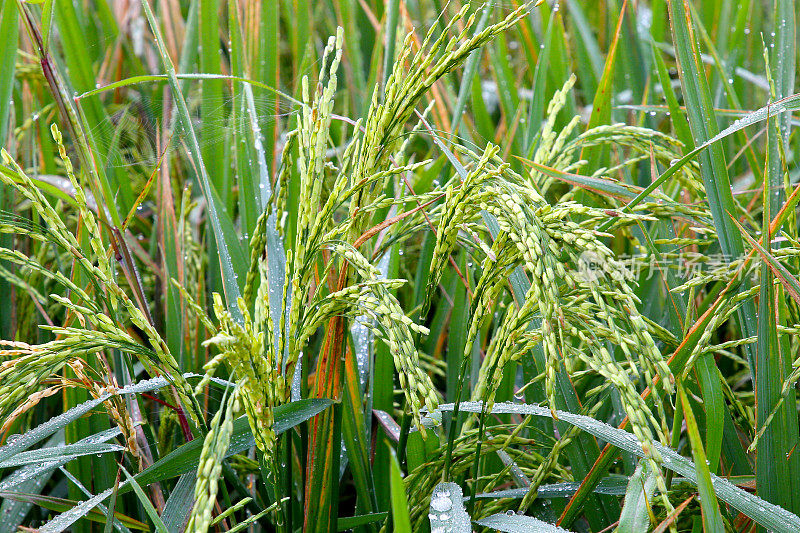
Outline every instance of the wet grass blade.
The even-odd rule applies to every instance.
[[[141,487],[134,477],[126,469],[120,465],[120,467],[125,475],[128,482],[133,489],[140,503],[155,526],[157,533],[169,533],[169,532],[158,513]]]
[[[716,137],[719,131],[707,81],[696,38],[691,25],[690,8],[687,0],[671,0],[669,4],[675,49],[679,64],[679,69],[688,116],[695,143],[699,146]],[[737,209],[732,194],[723,147],[718,144],[711,144],[706,151],[697,154],[710,207],[723,251],[728,257],[735,258],[741,256],[743,249],[741,238],[726,213],[736,213]],[[747,316],[742,327],[746,335],[755,331],[754,312],[752,317]]]
[[[368,428],[365,423],[362,396],[359,386],[359,372],[356,366],[355,356],[350,351],[345,358],[344,366],[345,380],[343,392],[342,434],[358,498],[356,511],[360,514],[371,514],[377,510],[377,502],[369,456]]]
[[[381,86],[386,90],[386,82],[391,74],[395,59],[395,46],[398,28],[399,0],[389,0],[386,4],[386,17],[384,29],[384,51],[382,75],[383,76]]]
[[[196,469],[202,449],[203,439],[195,439],[174,450],[135,476],[140,485],[148,485],[161,480],[168,479],[181,475]],[[275,434],[280,434],[318,414],[326,409],[333,403],[329,400],[323,399],[306,399],[275,407]],[[256,444],[245,416],[234,421],[231,441],[226,456],[234,455],[252,447]],[[120,493],[126,493],[128,489],[120,489]]]
[[[49,461],[68,461],[74,458],[86,455],[108,453],[124,450],[125,448],[116,444],[92,443],[87,444],[73,444],[51,448],[46,448],[17,453],[14,457],[0,462],[0,468],[5,468]]]
[[[10,122],[9,118],[13,108],[12,94],[15,77],[16,51],[18,40],[19,17],[16,5],[10,1],[4,1],[0,10],[0,35],[4,36],[0,45],[0,146],[6,146]],[[4,339],[13,337],[12,326],[13,313],[11,306],[0,306],[0,333]],[[11,212],[11,191],[6,185],[0,185],[0,209]],[[13,248],[13,235],[3,234],[0,237],[0,246],[7,248]],[[11,284],[3,278],[0,282],[0,294],[11,294]],[[4,262],[5,267],[10,266]]]
[[[686,423],[687,431],[692,450],[695,465],[703,518],[704,532],[721,532],[725,531],[715,492],[715,487],[712,481],[711,476],[698,426],[683,386],[678,384],[678,396],[681,403]]]
[[[582,69],[581,74],[582,83],[586,86],[587,94],[596,94],[598,82],[603,74],[604,63],[603,56],[585,11],[577,0],[567,0],[566,5],[568,10],[570,23],[577,31],[573,32],[576,36],[576,49],[579,56],[577,62],[578,69]]]
[[[0,461],[8,459],[21,452],[28,449],[42,440],[64,428],[69,424],[84,416],[96,407],[116,394],[115,393],[107,393],[75,406],[42,424],[28,431],[19,438],[0,447]],[[116,391],[117,394],[136,394],[156,390],[169,385],[165,378],[155,378],[122,388]],[[111,438],[119,433],[119,429],[106,430],[99,434]],[[94,434],[93,438],[98,437]]]
[[[724,401],[720,380],[720,375],[716,367],[713,354],[707,353],[698,358],[694,366],[697,377],[698,384],[701,388],[705,413],[705,424],[702,429],[705,436],[705,445],[704,452],[707,458],[709,471],[717,472],[722,451],[724,435],[724,424],[719,423],[725,416],[730,417]],[[735,442],[730,445],[735,446],[738,442],[738,437]],[[734,436],[729,434],[729,438]]]
[[[247,270],[246,256],[240,248],[234,247],[232,251],[228,243],[239,241],[234,232],[232,235],[233,223],[223,224],[223,219],[230,221],[225,211],[225,206],[220,202],[207,171],[198,139],[195,133],[191,117],[178,81],[173,63],[166,49],[158,23],[149,5],[149,0],[142,0],[142,5],[155,39],[165,69],[175,102],[179,119],[187,138],[188,154],[194,165],[195,171],[200,179],[201,188],[208,206],[208,214],[217,247],[225,297],[229,310],[234,317],[241,322],[242,316],[237,300],[241,296],[238,280]]]
[[[724,478],[709,474],[712,485],[718,497],[758,523],[773,531],[789,533],[800,529],[800,517],[776,505],[770,503],[740,488]],[[557,411],[558,419],[575,426],[619,448],[643,458],[645,454],[638,440],[629,433],[589,417],[572,413]],[[697,471],[694,463],[673,450],[655,442],[655,446],[664,459],[663,466],[683,476],[693,483],[698,483]],[[552,414],[548,408],[535,405],[505,403],[493,405],[492,414],[512,413],[551,418]],[[483,409],[482,402],[466,402],[461,405],[462,412],[480,413]],[[444,404],[438,409],[443,412],[452,410],[453,404]]]
[[[729,261],[743,257],[744,251],[741,235],[730,216],[738,212],[732,193],[726,160],[722,145],[714,140],[721,138],[697,40],[692,25],[690,6],[687,0],[670,0],[668,5],[673,39],[689,124],[696,150],[707,146],[707,150],[699,151],[696,155],[722,252]],[[738,310],[737,315],[742,336],[749,337],[757,333],[757,315],[753,300],[746,300]],[[761,368],[758,355],[752,345],[746,345],[745,350],[751,371],[757,376]],[[709,502],[704,502],[703,509],[704,520],[715,527],[722,523],[713,512],[716,506],[708,507]],[[708,435],[712,460],[716,460],[720,442],[720,431]],[[701,373],[709,374],[707,358],[701,366]],[[705,454],[698,436],[698,442],[693,444],[693,452],[698,448]],[[738,289],[743,290],[749,286],[746,280]],[[717,394],[709,396],[709,400],[719,399]],[[707,385],[715,383],[700,379]],[[706,414],[713,415],[714,411],[709,409]],[[705,464],[699,474],[708,469]],[[713,401],[708,408],[715,407]]]
[[[747,241],[759,254],[765,262],[767,267],[771,270],[772,274],[779,280],[789,295],[800,305],[800,284],[796,278],[773,255],[753,238],[748,233],[738,222],[734,222],[740,230]]]
[[[671,79],[664,61],[660,52],[653,42],[651,48],[654,61],[658,75],[670,113],[672,125],[678,138],[684,145],[686,150],[690,150],[694,148],[694,144],[689,125],[680,106],[676,95],[671,83]]]
[[[326,532],[335,527],[337,516],[337,508],[339,489],[339,463],[341,448],[342,408],[337,406],[312,419],[309,424],[309,434],[308,451],[306,462],[306,479],[304,503],[304,531]],[[344,369],[344,355],[338,352],[344,348],[342,317],[334,317],[330,322],[323,350],[318,360],[316,371],[317,380],[314,395],[318,398],[338,398],[342,394]]]
[[[16,51],[18,40],[19,15],[15,4],[10,1],[5,1],[0,10],[0,32],[4,37],[0,46],[0,79],[0,145],[5,146],[10,122],[9,118],[13,103],[11,96],[15,78]]]
[[[18,469],[13,475],[23,479],[19,482],[8,488],[17,493],[34,494],[39,495],[45,488],[57,466],[53,464],[51,468],[41,469],[39,465],[34,464]],[[5,498],[0,504],[0,516],[6,517],[0,523],[0,533],[16,533],[34,504],[33,502],[16,500],[11,498]],[[45,443],[44,448],[61,445],[64,441],[64,432],[58,432]],[[31,476],[27,476],[25,472],[34,474]],[[7,482],[8,477],[3,481]]]
[[[783,398],[783,404],[759,440],[756,450],[757,492],[764,498],[796,513],[800,511],[800,456],[794,452],[798,441],[797,405],[795,388],[791,388],[784,396],[782,383],[792,371],[791,345],[786,336],[779,337],[777,328],[788,319],[789,314],[782,296],[784,291],[800,304],[800,294],[797,279],[782,265],[768,254],[764,248],[778,248],[779,244],[771,242],[773,235],[771,225],[765,222],[762,229],[764,247],[754,245],[766,263],[762,268],[759,299],[758,332],[758,366],[755,385],[756,399],[756,424],[760,427],[768,418],[779,401]],[[794,0],[776,0],[769,65],[775,101],[786,97],[794,91],[796,54],[796,6]],[[775,127],[767,120],[767,175],[764,181],[762,201],[765,221],[771,220],[782,207],[786,196],[784,189],[785,155],[789,148],[791,113],[784,113],[775,118]],[[782,283],[778,288],[773,285],[773,276]]]
[[[390,448],[391,452],[390,467],[391,507],[391,516],[393,527],[393,531],[397,533],[411,533],[411,528],[408,505],[402,473],[400,469],[399,463],[393,449]]]
[[[80,520],[111,495],[114,489],[110,488],[87,500],[79,502],[68,510],[56,516],[41,527],[39,531],[45,533],[60,533],[68,528]],[[99,513],[100,517],[105,521],[105,514]]]
[[[476,524],[498,531],[509,533],[526,533],[530,532],[543,533],[569,533],[567,530],[530,516],[520,515],[514,514],[498,513],[475,521]]]
[[[280,87],[280,48],[273,43],[279,43],[281,38],[280,17],[281,4],[277,2],[262,2],[261,6],[260,29],[259,33],[249,32],[244,37],[250,41],[249,47],[257,54],[249,59],[257,72],[260,66],[260,76],[255,76],[267,85],[276,89]],[[276,172],[277,162],[275,156],[275,146],[279,138],[280,133],[279,129],[280,121],[277,117],[280,109],[280,100],[276,98],[271,110],[276,116],[274,123],[265,136],[265,155],[267,159],[267,164],[274,176]],[[257,96],[264,97],[267,91],[258,91]]]
[[[199,65],[202,73],[221,74],[220,31],[219,4],[217,0],[199,0],[197,13],[199,42]],[[223,102],[223,88],[222,81],[215,79],[206,79],[201,82],[201,98],[200,107],[201,119],[198,132],[200,140],[206,137],[213,138],[215,132],[227,119]],[[222,142],[204,142],[202,146],[201,158],[211,182],[221,196],[222,206],[232,207],[232,199],[230,193],[232,185],[225,159]]]
[[[106,511],[106,522],[103,533],[111,533],[114,528],[114,517],[118,500],[118,492],[120,477],[120,472],[118,472],[115,480],[114,487],[111,496],[111,501]]]
[[[647,531],[650,526],[652,513],[651,504],[656,486],[656,479],[652,472],[647,461],[640,460],[634,473],[630,478],[625,495],[624,505],[620,514],[620,520],[615,533],[635,533],[641,531]]]
[[[191,471],[182,475],[171,491],[161,516],[165,526],[170,533],[179,533],[186,521],[191,511],[194,498],[194,488],[196,480],[196,472]]]
[[[463,118],[463,114],[466,108],[467,100],[471,93],[471,88],[476,75],[482,54],[482,49],[478,48],[472,52],[464,64],[464,72],[460,84],[457,100],[453,110],[451,126],[452,130],[451,133],[456,135]],[[486,27],[494,7],[495,0],[489,0],[482,6],[480,19],[475,26],[475,35]]]
[[[74,90],[86,91],[96,87],[96,77],[91,61],[86,60],[87,51],[92,49],[90,42],[91,36],[81,24],[76,5],[71,3],[55,2],[55,15],[58,25],[58,32],[64,51],[65,65],[69,73],[69,78],[55,81],[63,85],[65,107],[74,109],[75,117],[70,121],[74,133],[84,137],[86,145],[81,151],[86,153],[81,156],[88,170],[96,168],[90,152],[99,156],[99,160],[103,161],[107,160],[107,154],[100,152],[90,133],[108,118],[100,101],[95,100],[82,105],[75,105],[67,100]],[[114,174],[113,169],[98,169],[95,174],[98,183],[89,183],[98,200],[103,199],[115,225],[119,225],[118,211],[126,211],[132,204],[135,197],[130,186],[130,181]],[[118,193],[122,209],[118,210],[117,204],[114,200]],[[102,189],[102,195],[96,194]]]
[[[7,501],[34,504],[46,509],[56,512],[64,513],[75,507],[79,502],[55,497],[17,492],[0,492],[0,497]],[[114,512],[114,518],[126,527],[130,529],[142,531],[149,531],[150,529],[148,525],[128,516],[122,514],[118,512]],[[82,518],[101,524],[108,524],[107,516],[99,510],[95,509],[90,509]]]
[[[742,226],[735,222],[749,244],[755,248],[764,261],[761,273],[761,282],[759,304],[757,355],[759,367],[756,373],[756,428],[763,425],[783,396],[783,382],[791,371],[791,360],[787,343],[779,341],[777,327],[780,321],[779,300],[780,291],[772,283],[776,277],[781,283],[781,287],[800,305],[800,285],[795,277],[762,246],[745,231]],[[789,510],[797,510],[796,494],[800,489],[800,479],[794,474],[798,471],[799,459],[793,452],[798,438],[798,432],[795,413],[796,400],[794,389],[789,389],[782,405],[758,441],[756,457],[757,491],[764,499],[776,503]],[[768,225],[765,223],[766,237],[770,236]],[[765,215],[770,207],[765,203]],[[766,196],[771,187],[765,186]]]
[[[591,129],[602,124],[608,124],[612,122],[612,99],[616,69],[617,49],[621,36],[627,9],[627,0],[623,0],[622,6],[615,30],[613,35],[613,39],[608,52],[600,81],[592,103],[592,111],[587,128]],[[596,147],[582,151],[581,158],[589,160],[589,168],[595,169],[602,166],[603,150]]]
[[[384,521],[388,516],[388,512],[380,512],[367,515],[361,515],[343,518],[339,518],[337,522],[337,532],[347,531],[354,530],[359,527],[371,524],[377,524]]]

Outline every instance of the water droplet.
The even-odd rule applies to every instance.
[[[439,493],[434,495],[433,499],[431,501],[431,508],[437,511],[442,512],[450,510],[452,507],[452,502],[449,497],[447,493]]]

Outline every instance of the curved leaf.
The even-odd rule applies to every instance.
[[[513,514],[498,513],[477,521],[476,523],[483,526],[492,528],[499,531],[510,533],[570,533],[566,530],[554,525],[529,516]]]
[[[640,461],[633,475],[630,479],[625,496],[624,505],[621,512],[619,523],[616,533],[635,533],[649,530],[651,510],[650,505],[656,486],[656,477],[649,467],[647,461]]]
[[[800,530],[800,517],[780,507],[765,501],[747,492],[721,477],[711,474],[711,481],[717,497],[768,529],[777,532],[793,533]],[[641,444],[632,434],[586,416],[556,410],[558,420],[575,426],[617,447],[641,457],[646,457]],[[663,466],[685,477],[695,485],[698,481],[696,468],[693,462],[671,449],[656,442],[654,446],[663,457]],[[493,405],[492,414],[512,414],[529,415],[552,418],[549,408],[534,405],[504,403]],[[460,406],[461,412],[482,413],[482,402],[463,402]],[[453,404],[440,405],[439,411],[445,412],[453,410]]]
[[[155,482],[175,477],[197,468],[203,444],[203,439],[195,439],[181,446],[135,476],[136,481],[141,485],[148,485]],[[276,407],[274,411],[275,422],[274,429],[276,434],[280,434],[318,414],[328,408],[333,402],[328,399],[305,399]],[[226,457],[239,453],[256,445],[245,415],[234,421],[230,445],[226,453]],[[120,487],[120,494],[127,492],[131,489],[126,486],[124,490]]]

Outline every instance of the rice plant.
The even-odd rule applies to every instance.
[[[795,117],[796,9],[794,2],[652,0],[463,2],[434,0],[243,2],[198,1],[74,2],[3,0],[0,13],[0,137],[3,141],[0,175],[0,381],[0,531],[456,531],[800,531],[800,463],[797,458],[800,301]]]

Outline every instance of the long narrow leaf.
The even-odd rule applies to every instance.
[[[711,474],[711,482],[718,497],[758,523],[773,531],[789,533],[800,530],[800,517],[778,506],[765,501],[722,478]],[[558,420],[575,426],[617,447],[640,457],[645,457],[645,453],[639,441],[631,434],[587,416],[557,411]],[[663,466],[683,476],[693,483],[698,481],[695,467],[692,461],[680,455],[673,450],[655,442],[654,445],[663,458]],[[493,405],[492,414],[512,414],[529,415],[552,418],[549,408],[533,405],[504,403]],[[482,402],[466,402],[461,404],[461,410],[465,412],[478,413],[482,412],[483,406]],[[439,411],[445,412],[453,410],[453,404],[440,405]]]
[[[178,116],[188,139],[188,154],[193,162],[208,206],[209,216],[219,254],[219,261],[225,295],[229,310],[238,321],[243,320],[238,304],[240,292],[238,277],[246,272],[243,253],[239,249],[237,265],[234,264],[234,256],[228,246],[229,242],[239,242],[234,235],[230,235],[230,230],[225,230],[221,221],[224,214],[224,206],[220,205],[203,160],[203,156],[184,97],[179,85],[174,66],[166,49],[159,26],[147,0],[142,0],[142,5],[154,36],[162,59],[177,107]]]

